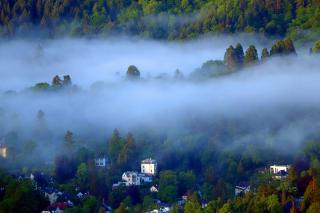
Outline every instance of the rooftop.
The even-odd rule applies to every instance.
[[[285,165],[278,165],[275,164],[270,166],[271,167],[290,167],[290,165],[289,164]]]
[[[138,174],[138,172],[132,171],[131,171],[127,171],[123,173],[127,176],[136,175]]]
[[[150,158],[146,158],[148,159],[142,160],[142,163],[147,164],[155,164],[156,162],[156,160]]]

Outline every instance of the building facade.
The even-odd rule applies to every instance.
[[[154,160],[150,158],[146,159],[141,162],[141,173],[155,176],[157,172],[157,164],[156,160]]]
[[[273,165],[271,166],[270,167],[270,173],[272,174],[276,174],[280,172],[281,171],[288,172],[288,171],[290,167],[290,165]]]

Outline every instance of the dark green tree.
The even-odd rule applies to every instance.
[[[224,62],[226,65],[230,70],[233,70],[238,68],[238,57],[236,52],[233,46],[230,46],[226,51],[224,57]]]
[[[314,46],[311,50],[312,53],[320,53],[320,40],[316,42]]]
[[[257,51],[254,45],[250,45],[248,49],[246,51],[245,55],[244,62],[246,66],[251,65],[257,64],[259,61]]]
[[[160,172],[159,187],[159,191],[158,195],[161,200],[163,201],[172,203],[176,201],[178,191],[177,186],[178,182],[177,180],[177,176],[175,172],[168,170],[166,171],[164,171]]]
[[[120,134],[118,130],[116,128],[113,132],[113,133],[110,140],[109,139],[108,148],[108,152],[111,162],[112,163],[116,163],[118,156],[121,151],[123,147],[122,139],[120,138]]]
[[[38,191],[35,188],[33,184],[30,180],[24,180],[18,181],[11,178],[7,176],[7,184],[5,187],[4,195],[0,202],[0,212],[10,213],[35,212],[40,212],[44,210],[49,204],[48,200]]]
[[[272,47],[270,52],[270,56],[278,55],[282,56],[287,55],[295,55],[296,53],[294,45],[292,40],[288,38],[287,39],[281,40],[276,42]]]
[[[263,48],[262,50],[261,57],[261,61],[264,62],[266,61],[269,56],[270,58],[270,56],[269,52],[267,48]]]
[[[59,76],[57,75],[53,78],[52,83],[52,87],[55,88],[60,88],[62,86],[62,82]]]
[[[244,62],[244,53],[242,45],[239,43],[238,43],[235,48],[235,52],[237,57],[237,63],[240,68]]]
[[[139,79],[140,77],[140,72],[136,66],[132,65],[131,64],[128,68],[126,75],[127,75],[127,78],[132,79]]]
[[[72,83],[70,75],[64,75],[63,78],[62,85],[65,87],[72,85]]]
[[[187,213],[201,213],[202,211],[201,205],[199,201],[199,199],[195,191],[194,193],[193,193],[189,195],[185,205],[184,208],[184,212]]]
[[[73,149],[74,145],[74,140],[73,133],[70,131],[68,129],[64,137],[64,143],[67,149],[67,150],[71,151]]]

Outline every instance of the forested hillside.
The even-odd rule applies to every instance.
[[[320,0],[314,0],[160,0],[66,0],[0,0],[0,7],[0,35],[16,35],[20,33],[32,32],[39,28],[48,35],[77,35],[108,34],[116,32],[160,39],[178,39],[193,38],[203,34],[221,32],[233,33],[238,32],[256,32],[272,36],[289,36],[294,39],[314,40],[320,30]]]

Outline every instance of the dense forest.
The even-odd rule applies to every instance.
[[[34,32],[33,36],[41,34],[53,36],[70,35],[88,35],[122,33],[128,35],[135,35],[160,39],[178,39],[193,38],[203,34],[216,33],[255,32],[271,36],[289,36],[293,39],[310,40],[316,39],[320,29],[320,0],[201,0],[126,0],[122,1],[114,0],[83,0],[51,0],[47,1],[41,0],[1,0],[0,5],[0,22],[2,35],[16,35]]]

